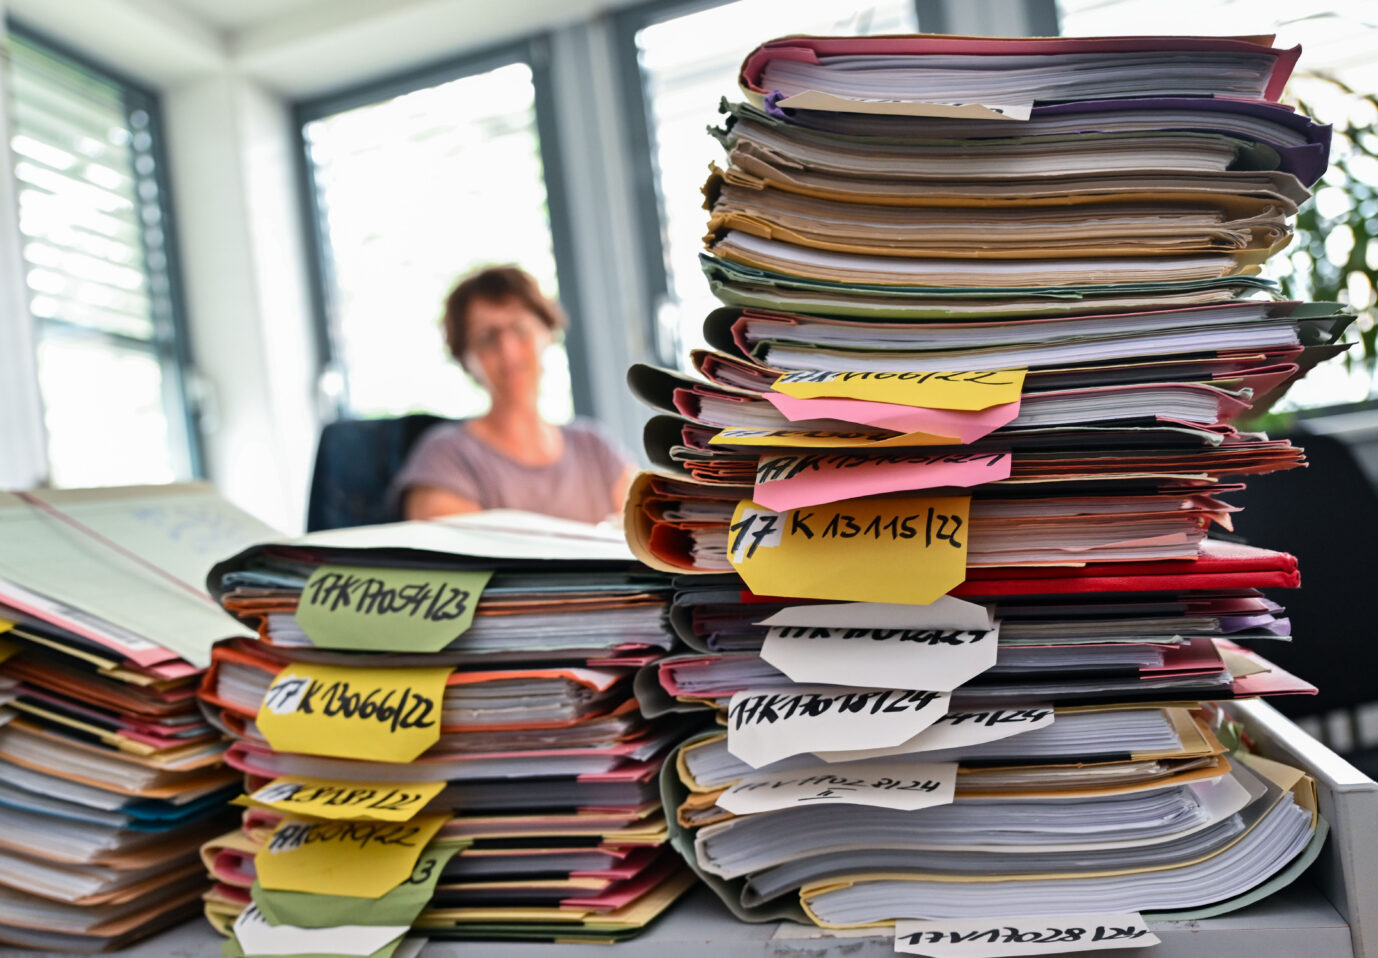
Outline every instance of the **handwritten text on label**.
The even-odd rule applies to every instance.
[[[439,739],[444,686],[451,670],[444,668],[356,668],[297,663],[285,667],[271,683],[257,716],[257,725],[274,749],[318,755],[390,762],[411,762]]]
[[[419,855],[450,816],[444,815],[421,815],[405,823],[365,821],[323,822],[284,818],[254,859],[259,883],[267,889],[377,898],[411,878]]]
[[[324,565],[314,571],[303,590],[295,619],[316,646],[369,651],[436,652],[442,649],[471,626],[480,594],[492,572],[341,567]]]
[[[768,390],[763,397],[786,418],[807,428],[808,421],[822,420],[888,430],[898,433],[918,433],[946,438],[954,445],[970,444],[1018,418],[1021,405],[1019,399],[978,410],[942,409],[850,398],[801,398]]]
[[[1052,706],[1038,705],[1015,708],[962,711],[951,711],[912,738],[895,747],[869,749],[862,751],[817,752],[818,757],[830,762],[852,762],[860,759],[883,758],[961,748],[1009,738],[1049,726],[1055,721]]]
[[[298,814],[330,819],[370,819],[388,821],[407,821],[428,804],[445,786],[444,782],[367,785],[351,782],[288,777],[277,779],[254,792],[249,798],[254,802]]]
[[[876,762],[834,768],[823,764],[811,768],[779,773],[766,772],[745,776],[717,798],[717,806],[735,814],[749,814],[800,805],[827,804],[855,804],[903,810],[911,810],[953,802],[957,770],[957,763]]]
[[[846,628],[862,624],[876,628],[923,628],[989,631],[995,621],[991,610],[987,607],[950,596],[943,596],[926,605],[860,602],[840,603],[812,603],[785,607],[755,624],[769,626],[816,626]]]
[[[776,513],[747,500],[739,502],[729,529],[728,558],[753,592],[766,595],[921,604],[929,603],[961,583],[965,576],[970,497],[901,497],[850,500],[834,506],[802,508]]]
[[[782,375],[772,387],[775,391],[800,398],[846,398],[941,409],[978,410],[1014,401],[1020,397],[1025,374],[1024,369],[968,372],[837,372],[798,371]]]
[[[995,665],[999,630],[880,629],[777,626],[769,629],[760,656],[796,682],[836,683],[845,685],[950,691]]]
[[[1055,916],[995,919],[914,921],[896,922],[895,951],[941,958],[961,956],[980,958],[1074,952],[1118,948],[1141,948],[1161,943],[1137,913]]]
[[[709,439],[710,445],[792,448],[865,449],[899,448],[954,445],[952,438],[922,433],[899,434],[877,430],[862,430],[843,432],[785,429],[767,429],[747,427],[725,427]]]
[[[888,455],[883,457],[872,455],[828,453],[807,453],[763,456],[758,463],[753,501],[775,510],[782,510],[888,493],[945,487],[967,487],[1007,479],[1011,469],[1010,454],[1002,452],[973,453]]]
[[[880,747],[897,745],[916,735],[946,712],[949,698],[947,694],[923,691],[811,685],[794,687],[790,690],[743,690],[731,696],[728,713],[728,751],[757,768],[791,755],[821,750],[844,750],[861,747],[861,743]]]

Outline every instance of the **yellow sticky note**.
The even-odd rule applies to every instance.
[[[1021,369],[956,372],[838,372],[796,371],[781,376],[772,387],[775,391],[799,398],[846,398],[937,409],[973,411],[1011,402],[1020,398],[1026,370]]]
[[[314,570],[302,592],[295,618],[315,646],[323,648],[399,652],[439,652],[471,626],[480,594],[492,575],[491,571],[367,568],[324,565]]]
[[[439,740],[444,690],[450,668],[357,668],[298,663],[287,666],[275,677],[256,716],[257,726],[275,750],[344,758],[390,762],[411,762]]]
[[[741,446],[759,446],[777,448],[806,448],[865,449],[894,447],[947,446],[960,444],[957,439],[921,433],[897,434],[880,430],[861,429],[845,432],[824,432],[789,429],[768,429],[744,427],[726,427],[709,439],[710,445]]]
[[[324,822],[285,818],[254,858],[258,882],[264,889],[372,898],[378,898],[411,878],[419,856],[440,828],[449,820],[448,814],[419,816],[409,822],[339,821]]]
[[[748,500],[740,501],[735,509],[728,542],[730,562],[753,592],[764,595],[857,601],[928,604],[960,584],[965,579],[970,497],[903,496],[855,499],[829,505],[774,512]]]
[[[285,776],[276,779],[249,795],[234,800],[237,804],[265,806],[293,814],[329,819],[356,819],[390,821],[409,821],[445,788],[445,782],[367,784],[296,776]]]

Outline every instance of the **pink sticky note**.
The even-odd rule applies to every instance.
[[[799,398],[769,391],[762,395],[791,421],[831,419],[892,430],[903,433],[919,432],[940,436],[948,436],[963,444],[970,443],[1011,422],[1019,413],[1019,400],[977,411],[944,410],[845,398]]]
[[[917,453],[910,455],[878,458],[846,453],[807,453],[762,456],[752,499],[758,504],[777,511],[885,493],[954,486],[967,487],[1009,478],[1011,470],[1011,456],[1004,452]]]

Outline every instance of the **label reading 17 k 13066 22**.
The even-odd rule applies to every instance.
[[[256,724],[274,750],[316,755],[386,762],[411,762],[439,740],[445,684],[451,672],[450,668],[356,668],[297,663],[286,666],[273,680],[257,713]]]

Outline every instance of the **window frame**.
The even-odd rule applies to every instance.
[[[733,0],[648,0],[619,9],[613,16],[619,84],[623,93],[622,114],[626,119],[626,144],[633,158],[635,177],[632,185],[641,254],[640,270],[646,281],[646,301],[643,305],[645,342],[650,343],[657,362],[673,368],[678,360],[672,345],[663,340],[658,320],[658,306],[669,293],[669,277],[663,233],[663,216],[656,184],[654,131],[651,116],[651,106],[639,64],[636,35],[642,28],[681,16],[724,5]],[[949,33],[950,5],[956,0],[912,0],[919,29],[927,33]],[[1026,16],[1035,31],[1054,37],[1059,34],[1056,0],[1021,0]]]
[[[17,38],[119,90],[122,109],[127,116],[136,111],[145,112],[154,167],[151,175],[135,174],[136,181],[147,179],[154,183],[162,233],[165,264],[161,270],[152,270],[145,259],[140,268],[149,281],[158,273],[166,280],[166,310],[152,309],[153,337],[148,340],[84,326],[63,320],[36,317],[31,311],[29,290],[24,288],[25,312],[37,346],[37,335],[45,325],[70,329],[123,350],[137,350],[153,355],[162,373],[163,406],[167,422],[170,459],[191,479],[206,479],[204,446],[198,406],[192,386],[196,379],[180,260],[180,247],[160,98],[156,90],[10,14],[4,21],[5,36]],[[39,424],[43,435],[45,471],[52,469],[47,460],[48,435],[46,422]],[[147,256],[144,223],[140,217],[141,247]],[[11,149],[7,169],[13,178],[13,153]],[[21,248],[26,239],[15,224]],[[135,203],[146,204],[150,202],[136,196]],[[150,301],[157,299],[150,287]]]
[[[641,256],[639,268],[644,279],[643,334],[658,364],[673,368],[677,363],[672,344],[664,341],[658,319],[659,305],[669,296],[669,273],[667,268],[663,213],[657,188],[654,129],[651,118],[651,104],[640,66],[636,35],[642,29],[667,20],[724,5],[733,0],[650,0],[617,11],[613,20],[614,41],[617,54],[616,68],[623,100],[621,113],[626,122],[626,141],[635,174],[631,184]]]
[[[574,414],[591,415],[594,407],[589,379],[588,332],[580,312],[581,294],[573,252],[575,244],[555,112],[549,35],[540,34],[440,60],[290,104],[296,146],[296,174],[309,272],[309,285],[319,385],[334,373],[339,373],[340,388],[330,395],[320,390],[325,421],[357,415],[349,403],[347,378],[343,374],[331,322],[331,295],[333,271],[324,219],[319,208],[304,131],[305,124],[354,108],[375,104],[409,92],[457,80],[516,63],[524,63],[531,72],[534,95],[534,111],[561,307],[571,319],[562,339],[569,363]]]

